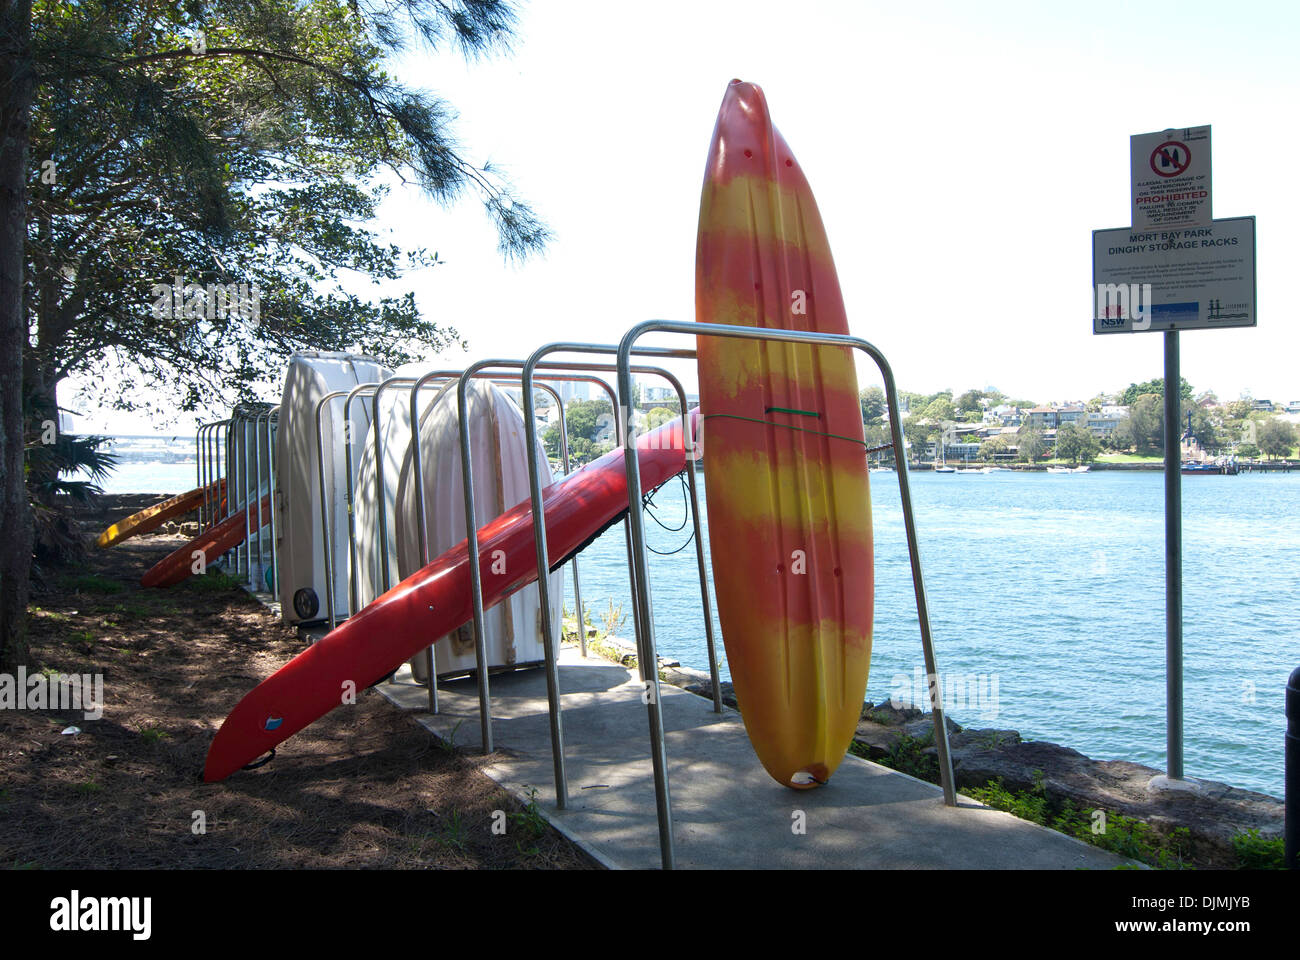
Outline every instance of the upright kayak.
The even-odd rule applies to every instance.
[[[752,745],[765,768],[780,784],[803,789],[825,782],[842,761],[860,718],[869,670],[873,606],[872,534],[864,434],[851,349],[700,336],[697,347],[703,435],[707,450],[707,503],[717,607],[737,700]],[[733,80],[725,94],[713,135],[701,199],[696,268],[696,316],[702,322],[848,334],[848,325],[828,240],[808,182],[787,144],[773,125],[760,87]]]

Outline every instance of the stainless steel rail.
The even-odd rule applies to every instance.
[[[709,336],[857,349],[867,354],[877,365],[884,379],[890,414],[891,436],[896,450],[903,450],[902,421],[892,369],[881,352],[867,341],[855,337],[733,325],[653,320],[637,324],[624,335],[617,349],[619,398],[630,403],[632,395],[631,362],[637,340],[649,333],[668,333],[696,337]],[[653,657],[655,642],[641,506],[641,483],[638,459],[634,456],[624,457],[627,478],[629,507],[634,545],[634,573],[641,586],[635,620],[639,641]],[[926,667],[931,679],[938,676],[929,620],[928,606],[917,539],[905,458],[896,457],[898,477]],[[662,718],[659,711],[656,676],[649,704],[662,865],[671,869],[674,859],[671,806],[663,747]],[[944,803],[955,806],[956,798],[946,727],[937,682],[929,684]],[[623,424],[619,440],[626,446],[635,442]]]

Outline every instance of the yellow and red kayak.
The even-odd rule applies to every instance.
[[[783,785],[804,789],[825,782],[843,760],[861,714],[869,670],[873,604],[872,534],[864,437],[853,357],[850,349],[700,336],[697,343],[701,408],[707,452],[707,502],[717,606],[735,692],[751,744],[767,771]],[[763,92],[755,84],[731,81],[718,114],[703,187],[697,245],[696,316],[702,322],[848,334],[847,320],[827,237],[810,187],[790,149],[772,123]]]
[[[208,498],[219,500],[224,496],[225,479],[221,478],[204,487],[200,487],[178,495],[140,511],[110,526],[100,534],[96,544],[102,548],[110,547],[131,537],[149,532],[169,520],[193,511]]]

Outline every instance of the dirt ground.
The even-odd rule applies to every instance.
[[[103,674],[104,710],[100,720],[85,719],[81,711],[0,710],[0,867],[96,869],[155,868],[592,868],[593,861],[477,770],[483,757],[453,752],[371,690],[352,708],[335,710],[282,745],[274,762],[216,784],[203,784],[199,776],[211,737],[241,696],[302,649],[302,642],[248,594],[219,576],[198,577],[171,589],[145,590],[137,585],[142,572],[185,540],[174,534],[133,539],[108,550],[93,549],[85,569],[48,574],[46,587],[33,594],[31,624],[34,670]],[[493,821],[507,825],[505,835],[493,834]]]

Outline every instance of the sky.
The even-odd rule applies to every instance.
[[[535,0],[523,7],[514,54],[467,64],[459,54],[410,51],[396,66],[398,76],[449,101],[462,114],[454,128],[467,158],[501,167],[557,235],[546,254],[519,266],[502,262],[493,227],[473,194],[447,210],[402,186],[381,207],[380,225],[394,242],[436,250],[447,265],[408,275],[392,291],[412,290],[429,317],[456,327],[470,342],[470,352],[428,357],[458,365],[486,357],[523,357],[540,344],[563,339],[615,343],[629,326],[649,318],[692,320],[696,223],[706,154],[724,89],[733,77],[762,85],[774,120],[808,176],[826,225],[853,333],[882,348],[902,389],[923,392],[989,387],[1039,402],[1083,399],[1162,375],[1162,336],[1092,334],[1091,231],[1130,224],[1129,135],[1176,127],[1212,125],[1214,217],[1257,216],[1257,328],[1182,333],[1182,375],[1199,389],[1278,400],[1300,399],[1300,315],[1293,296],[1300,251],[1300,192],[1286,186],[1290,160],[1300,158],[1300,5],[1288,3],[1058,3],[676,2],[625,4],[579,0]],[[193,421],[164,425],[116,413],[77,421],[80,428],[120,433],[186,432]],[[862,362],[860,387],[881,382],[869,361]],[[691,389],[695,371],[687,362],[677,367]]]

